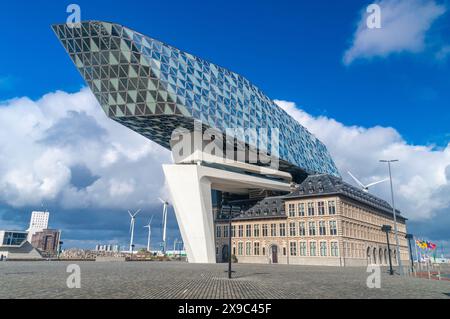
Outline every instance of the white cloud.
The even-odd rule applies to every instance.
[[[450,189],[450,142],[445,149],[437,150],[429,146],[409,145],[394,128],[378,127],[366,128],[355,126],[346,126],[336,120],[321,116],[314,117],[297,108],[295,103],[282,101],[275,102],[326,144],[342,175],[347,181],[352,182],[347,174],[348,170],[357,175],[364,182],[376,181],[387,177],[387,167],[377,161],[381,159],[400,159],[399,163],[394,164],[393,168],[397,205],[407,217],[416,220],[432,218],[439,210],[450,209],[450,198],[448,190]],[[390,196],[388,184],[381,184],[370,190],[379,196],[390,201]]]
[[[381,15],[382,25],[380,29],[368,29],[366,22],[368,15],[364,9],[362,14],[352,41],[351,47],[345,52],[343,62],[348,65],[357,59],[364,59],[376,57],[385,57],[394,53],[408,52],[415,53],[423,51],[426,46],[427,33],[435,20],[441,16],[446,12],[446,7],[437,3],[433,0],[383,0],[376,2],[381,7]]]
[[[85,89],[72,95],[62,92],[51,93],[36,102],[26,98],[10,100],[0,104],[0,125],[2,132],[0,137],[0,202],[17,207],[39,204],[53,201],[65,208],[100,207],[105,208],[127,208],[155,203],[164,184],[161,164],[171,161],[169,152],[139,135],[107,118],[89,90]],[[80,189],[71,184],[74,166],[83,166],[95,177],[91,185]]]
[[[436,54],[436,59],[440,61],[443,61],[447,59],[450,55],[450,45],[444,45]]]
[[[0,146],[0,202],[17,207],[40,205],[52,201],[64,208],[130,208],[156,204],[157,197],[168,197],[161,164],[171,162],[170,152],[115,122],[107,118],[89,90],[85,89],[75,94],[60,92],[48,94],[36,102],[25,98],[12,100],[0,104]],[[399,208],[411,219],[430,218],[437,211],[443,211],[450,206],[448,191],[450,187],[450,145],[439,151],[427,146],[409,145],[395,129],[382,127],[365,128],[355,126],[349,127],[327,117],[314,117],[298,109],[294,103],[282,101],[276,102],[326,144],[346,180],[346,171],[350,170],[366,183],[386,177],[387,169],[377,161],[382,158],[397,158],[401,161],[393,167]],[[75,171],[90,172],[92,176],[86,186],[80,188],[73,184],[73,175]],[[373,191],[383,198],[389,199],[387,184],[374,187]]]

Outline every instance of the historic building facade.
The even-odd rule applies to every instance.
[[[232,242],[232,253],[240,263],[270,263],[341,266],[364,266],[370,264],[388,265],[388,252],[386,234],[380,229],[384,225],[389,225],[394,229],[392,209],[388,203],[335,177],[328,175],[316,175],[309,177],[289,195],[278,197],[269,197],[242,209],[233,219],[231,228]],[[228,255],[228,237],[229,225],[227,220],[229,213],[221,211],[216,220],[216,253],[218,262],[226,262]],[[406,232],[406,220],[398,211],[397,216],[401,257],[405,261],[409,260]],[[393,231],[389,234],[392,260],[394,265],[398,264]]]

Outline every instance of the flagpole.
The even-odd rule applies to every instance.
[[[414,238],[415,238],[414,244],[415,242],[415,249],[417,261],[417,265],[419,269],[420,267],[419,255],[418,253],[417,242],[418,238],[417,240],[415,236]]]

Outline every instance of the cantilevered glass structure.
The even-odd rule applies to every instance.
[[[324,144],[278,106],[260,90],[243,77],[224,68],[117,24],[94,21],[80,23],[71,29],[67,24],[54,25],[53,29],[103,108],[109,117],[161,145],[169,149],[172,132],[179,127],[192,128],[194,120],[200,121],[206,126],[224,133],[227,128],[279,130],[279,150],[280,170],[291,172],[295,176],[323,173],[339,176],[338,171]],[[253,140],[240,141],[252,146]]]

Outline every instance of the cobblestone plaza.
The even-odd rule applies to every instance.
[[[287,265],[260,265],[238,264],[232,266],[236,272],[232,280],[226,279],[226,264],[190,264],[178,262],[125,262],[111,263],[77,262],[81,269],[81,289],[68,289],[66,283],[70,273],[65,272],[71,263],[61,262],[0,262],[0,299],[18,298],[73,299],[79,298],[100,299],[108,298],[155,299],[288,299],[307,298],[311,299],[324,298],[360,298],[365,299],[382,298],[450,298],[450,282],[396,276],[390,277],[382,270],[381,289],[369,289],[365,283],[369,274],[364,267],[346,268]]]

